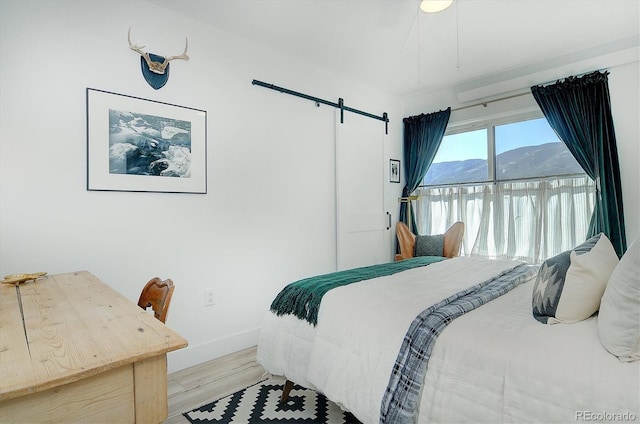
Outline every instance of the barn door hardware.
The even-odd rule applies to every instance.
[[[318,105],[323,104],[331,106],[340,109],[340,122],[344,124],[344,111],[355,113],[367,117],[385,122],[385,134],[388,134],[388,124],[389,120],[388,115],[385,111],[381,117],[373,114],[349,107],[345,106],[342,98],[338,98],[338,103],[333,102],[322,99],[302,93],[291,90],[253,79],[252,84],[257,85],[287,94],[313,101]]]

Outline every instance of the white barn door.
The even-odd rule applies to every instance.
[[[385,178],[384,147],[385,132],[384,122],[352,113],[345,113],[344,123],[340,124],[340,110],[336,108],[336,152],[337,256],[337,269],[341,270],[391,261],[389,218],[384,207],[384,192],[386,184]]]

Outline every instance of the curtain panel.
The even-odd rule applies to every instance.
[[[422,182],[434,158],[443,138],[451,113],[450,107],[445,110],[428,114],[423,114],[403,119],[404,127],[404,142],[405,180],[406,184],[403,189],[402,197],[406,198],[415,191]],[[415,232],[415,214],[411,213],[412,207],[411,202],[402,202],[400,206],[399,219],[407,224],[411,230]],[[408,215],[412,216],[410,223]]]
[[[610,239],[619,257],[626,251],[626,241],[620,172],[613,120],[611,113],[608,83],[608,72],[594,72],[580,77],[569,77],[552,85],[531,87],[532,94],[550,125],[555,131],[588,175],[596,182],[596,201],[587,238],[602,232]]]
[[[584,241],[589,230],[589,223],[595,201],[595,184],[588,176],[555,178],[531,181],[505,182],[450,186],[437,188],[422,187],[415,192],[420,197],[416,202],[416,217],[419,234],[441,234],[456,221],[465,221],[465,232],[460,255],[475,255],[493,258],[514,258],[533,263],[540,263],[550,257],[572,248]]]

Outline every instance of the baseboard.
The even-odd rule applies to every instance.
[[[169,373],[181,370],[214,359],[257,345],[260,329],[259,327],[254,329],[197,345],[192,346],[169,353],[167,360]]]

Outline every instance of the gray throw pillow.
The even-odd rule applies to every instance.
[[[420,235],[416,236],[416,240],[414,250],[414,257],[423,256],[443,256],[444,240],[444,234],[440,234],[438,235]]]
[[[601,233],[591,238],[571,251],[567,251],[548,259],[541,266],[533,290],[532,308],[535,319],[545,324],[570,323],[581,321],[593,315],[599,308],[601,299],[610,276],[619,261],[616,252],[607,237]]]

